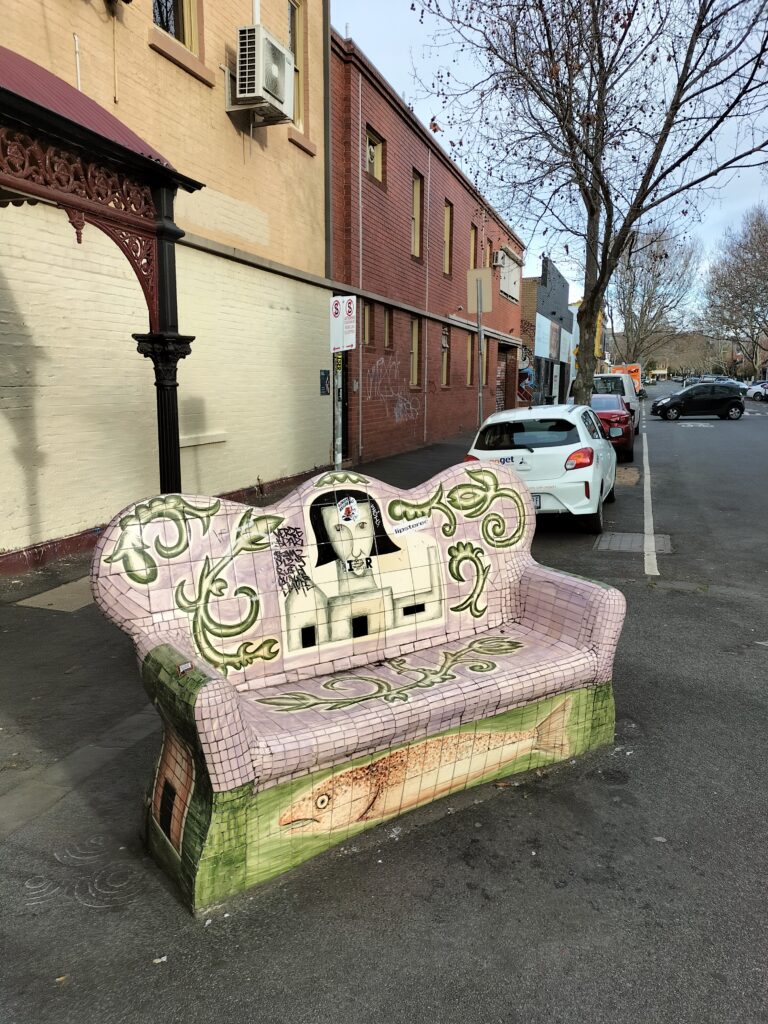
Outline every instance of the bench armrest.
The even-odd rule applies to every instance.
[[[522,624],[544,631],[554,638],[595,652],[597,660],[596,683],[609,682],[612,676],[613,662],[626,608],[625,596],[615,588],[560,571],[542,567],[534,562],[524,570],[520,581],[522,609],[521,614]]]
[[[248,737],[242,721],[239,696],[233,685],[188,647],[177,635],[164,636],[160,634],[151,641],[146,637],[137,639],[137,650],[145,689],[158,710],[165,725],[173,728],[203,758],[214,791],[225,791],[254,780],[254,768]]]

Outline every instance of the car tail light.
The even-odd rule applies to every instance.
[[[467,454],[464,458],[463,462],[466,462],[479,461],[478,457],[474,456],[470,454]]]
[[[565,463],[565,470],[571,470],[581,468],[585,468],[593,464],[594,458],[594,450],[590,447],[583,447],[576,450],[569,455]]]

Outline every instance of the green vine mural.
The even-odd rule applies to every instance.
[[[318,478],[315,482],[315,487],[331,487],[335,485],[348,484],[366,484],[370,482],[368,478],[352,471],[344,471],[340,472],[329,472]]]
[[[491,567],[490,563],[483,563],[484,549],[469,542],[459,542],[448,548],[449,561],[448,568],[450,575],[458,582],[467,582],[462,570],[463,563],[468,562],[475,568],[475,580],[473,589],[469,596],[458,605],[452,606],[451,610],[457,612],[467,610],[476,618],[482,617],[488,609],[486,605],[480,606],[479,601],[485,587]]]
[[[387,661],[385,665],[397,675],[409,680],[398,686],[383,678],[353,672],[333,677],[322,683],[321,688],[334,696],[324,696],[305,691],[294,691],[271,697],[254,698],[254,702],[266,705],[280,712],[295,712],[309,710],[336,711],[373,700],[382,700],[388,703],[408,702],[411,690],[429,688],[456,678],[455,668],[462,666],[475,673],[492,672],[498,665],[489,658],[512,654],[522,647],[522,643],[500,636],[488,636],[473,639],[465,646],[455,651],[442,651],[440,665],[433,669],[422,665],[409,665],[405,656]],[[372,688],[366,693],[343,696],[362,683]]]
[[[446,520],[440,529],[445,537],[453,537],[457,528],[457,512],[461,512],[466,519],[478,519],[483,516],[480,529],[483,539],[490,547],[498,549],[512,546],[521,539],[525,526],[525,511],[523,502],[517,491],[499,485],[498,479],[492,471],[484,469],[466,471],[472,483],[460,483],[450,489],[446,496],[441,483],[430,498],[422,502],[413,502],[397,499],[390,502],[388,508],[389,515],[393,520],[410,522],[431,515],[436,511],[442,512]],[[487,514],[491,506],[500,498],[508,498],[515,506],[517,514],[517,525],[511,533],[507,534],[507,524],[503,515],[498,512]]]
[[[121,530],[120,536],[110,555],[104,557],[104,561],[109,564],[122,562],[125,573],[135,583],[147,585],[156,581],[158,573],[158,566],[142,536],[142,527],[156,520],[164,519],[173,522],[178,532],[176,543],[165,545],[159,538],[154,543],[155,554],[164,559],[176,558],[189,548],[189,535],[188,524],[191,519],[199,520],[204,536],[208,531],[212,517],[220,509],[220,501],[216,500],[210,505],[201,508],[193,505],[180,495],[172,494],[152,499],[148,502],[136,505],[131,513],[123,517],[119,522]]]
[[[279,654],[279,644],[276,638],[267,638],[257,645],[249,640],[239,645],[235,651],[220,651],[213,640],[233,638],[249,630],[258,620],[260,605],[258,595],[252,587],[243,584],[234,590],[235,596],[244,598],[250,602],[250,608],[242,619],[228,623],[219,622],[210,611],[210,601],[224,597],[229,585],[221,574],[241,553],[269,550],[270,536],[283,522],[283,517],[257,514],[256,510],[248,510],[241,518],[235,531],[235,543],[228,554],[214,563],[206,556],[197,584],[197,596],[186,597],[186,581],[180,581],[174,593],[177,606],[192,617],[192,634],[201,655],[225,675],[230,669],[241,670],[257,660],[272,660]]]
[[[234,543],[227,555],[214,562],[206,555],[193,594],[187,597],[188,580],[183,580],[175,587],[174,596],[177,607],[192,617],[191,632],[201,657],[226,674],[231,669],[240,670],[257,660],[272,660],[279,654],[279,644],[276,638],[268,638],[257,644],[248,640],[231,652],[219,650],[214,641],[236,637],[249,630],[258,620],[260,609],[258,594],[251,586],[238,586],[233,594],[250,602],[248,612],[236,622],[220,622],[211,612],[210,603],[226,596],[229,583],[221,574],[242,553],[269,550],[270,536],[283,522],[283,517],[259,514],[250,508],[241,517],[234,532]],[[158,539],[154,544],[154,551],[161,558],[176,559],[190,547],[190,521],[199,520],[204,536],[208,531],[212,517],[221,508],[218,500],[203,508],[196,507],[179,495],[168,495],[137,506],[132,513],[120,520],[121,534],[111,554],[104,558],[107,563],[122,563],[125,573],[135,584],[148,585],[157,581],[158,566],[142,536],[141,526],[163,518],[172,521],[178,530],[178,538],[168,546]]]

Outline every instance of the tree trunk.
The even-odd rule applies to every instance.
[[[577,404],[589,405],[593,389],[593,381],[596,362],[595,351],[595,339],[598,317],[602,296],[597,293],[598,267],[597,253],[600,216],[599,209],[596,204],[588,213],[586,245],[586,258],[584,288],[584,297],[578,311],[577,320],[579,327],[579,341],[576,365],[576,377],[574,387],[574,397]]]

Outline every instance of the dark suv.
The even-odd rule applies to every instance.
[[[716,415],[723,419],[739,420],[745,411],[738,385],[711,383],[698,383],[652,403],[651,414],[670,420],[676,420],[683,416],[701,416]]]

